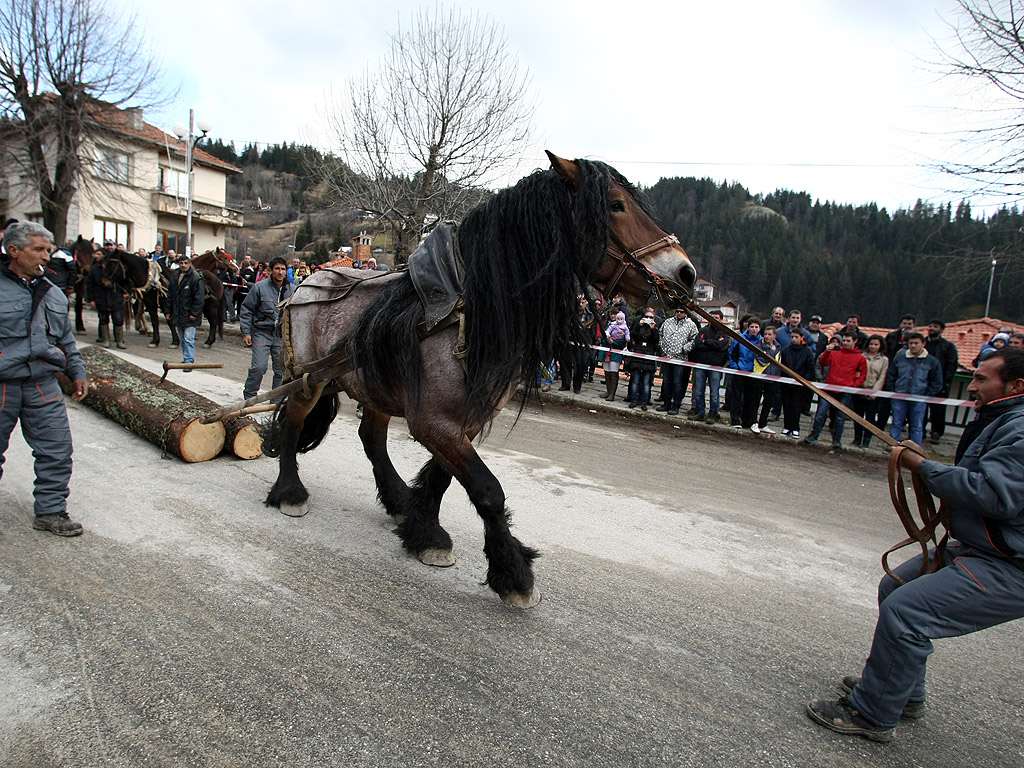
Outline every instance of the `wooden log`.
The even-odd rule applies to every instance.
[[[247,460],[255,459],[262,455],[262,438],[258,432],[255,420],[249,416],[243,416],[232,419],[225,419],[223,423],[226,431],[224,452],[229,451],[239,458]]]
[[[159,377],[96,346],[81,349],[87,367],[90,390],[83,403],[119,423],[134,433],[187,462],[193,463],[212,459],[221,452],[225,441],[225,426],[221,423],[202,424],[198,417],[218,407],[216,403],[169,381],[158,387]],[[71,383],[60,376],[65,392],[70,392]]]

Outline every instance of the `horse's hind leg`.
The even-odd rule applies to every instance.
[[[518,608],[531,608],[541,601],[541,593],[535,588],[532,562],[538,555],[537,551],[522,544],[510,531],[510,515],[505,506],[505,495],[499,482],[473,448],[469,435],[456,438],[454,442],[436,438],[437,432],[427,431],[422,435],[416,435],[445,469],[453,475],[464,488],[484,523],[485,534],[484,551],[488,561],[486,584],[499,595],[504,602]]]
[[[152,336],[148,346],[154,348],[158,347],[160,343],[159,320],[159,304],[155,289],[150,289],[145,295],[144,304],[152,325]]]
[[[359,434],[364,450],[372,465],[380,502],[398,524],[397,532],[402,539],[405,549],[414,554],[425,564],[443,567],[453,565],[455,561],[451,554],[452,544],[450,536],[439,524],[438,520],[441,498],[450,484],[452,477],[432,458],[421,470],[411,488],[404,482],[395,469],[387,451],[386,439],[390,416],[365,406],[359,429]]]
[[[270,490],[265,502],[269,506],[278,507],[283,514],[294,517],[304,516],[308,511],[307,501],[309,494],[299,477],[297,459],[298,445],[304,422],[317,402],[325,385],[318,384],[307,399],[301,392],[288,397],[272,434],[276,449],[279,453],[279,473],[276,481]]]

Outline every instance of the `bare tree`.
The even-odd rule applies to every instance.
[[[529,140],[534,106],[527,81],[499,28],[475,13],[465,17],[453,10],[436,18],[421,9],[408,30],[399,29],[379,67],[350,82],[346,96],[327,106],[326,127],[339,152],[319,169],[341,204],[360,209],[387,223],[395,239],[398,263],[403,263],[422,232],[438,219],[458,218],[481,199],[482,189],[519,155]]]
[[[952,34],[945,43],[938,43],[938,70],[959,84],[965,103],[955,118],[963,126],[953,129],[958,141],[953,149],[957,160],[937,163],[941,169],[962,182],[959,191],[1016,201],[1024,194],[1024,34],[1024,4],[1019,0],[959,0],[956,19],[948,23]]]
[[[22,163],[26,174],[38,188],[44,225],[53,231],[58,243],[65,240],[68,209],[92,159],[82,155],[89,138],[103,131],[103,126],[95,120],[99,100],[119,107],[155,93],[156,67],[141,38],[136,36],[134,16],[126,20],[110,14],[101,0],[0,0],[0,127],[7,136],[15,135],[20,148],[5,153],[5,161]]]

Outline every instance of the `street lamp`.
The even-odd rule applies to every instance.
[[[186,242],[185,255],[191,258],[194,247],[192,227],[192,213],[194,193],[194,150],[199,141],[206,137],[213,127],[204,121],[195,121],[194,110],[190,108],[186,147],[187,187]],[[184,126],[177,124],[172,129],[179,140],[185,139],[186,131]],[[196,127],[200,132],[199,136],[195,135]]]
[[[995,270],[997,263],[997,261],[994,257],[991,262],[990,283],[989,281],[988,293],[986,302],[985,317],[989,317],[990,306]]]

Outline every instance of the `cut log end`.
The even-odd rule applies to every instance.
[[[237,431],[230,446],[232,451],[238,458],[249,460],[257,458],[262,455],[262,438],[258,433],[255,424],[249,424]]]
[[[226,432],[223,424],[219,422],[203,425],[197,417],[189,422],[181,432],[178,444],[180,448],[179,456],[186,462],[193,463],[210,460],[219,454],[224,447]]]

